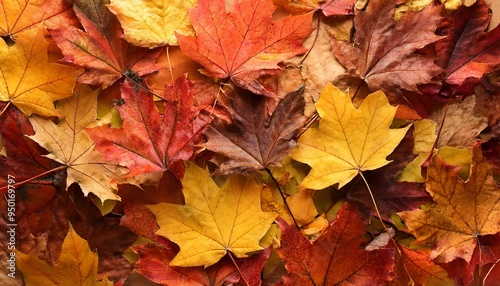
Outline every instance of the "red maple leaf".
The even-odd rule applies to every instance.
[[[182,160],[188,160],[193,153],[194,142],[198,140],[202,130],[208,122],[197,117],[198,111],[193,105],[193,99],[192,82],[188,81],[185,75],[176,80],[173,85],[167,85],[165,93],[165,99],[163,103],[164,113],[160,114],[153,100],[153,96],[143,89],[135,90],[127,81],[122,85],[121,92],[123,103],[117,103],[116,107],[123,121],[122,129],[111,128],[106,126],[87,129],[88,133],[96,145],[96,149],[103,153],[106,160],[129,168],[129,172],[123,176],[125,178],[150,173],[156,173],[155,184],[159,181],[164,171],[172,171],[178,178],[182,177],[184,168]],[[143,182],[154,184],[144,179]]]
[[[456,95],[468,95],[473,93],[475,87],[484,74],[500,68],[500,25],[489,32],[484,32],[488,27],[491,17],[489,11],[488,4],[483,0],[481,0],[468,7],[464,5],[451,17],[445,18],[440,25],[437,33],[446,37],[435,43],[436,63],[445,70],[432,83],[427,85],[422,91],[427,94],[447,96]]]
[[[283,279],[285,285],[345,285],[381,285],[392,279],[394,264],[394,249],[382,249],[367,251],[361,246],[368,243],[364,237],[366,230],[366,224],[361,215],[351,203],[345,203],[341,208],[335,220],[331,222],[325,233],[312,243],[303,236],[295,227],[287,225],[282,219],[277,222],[282,231],[281,247],[275,250],[283,260],[289,273]]]
[[[122,31],[119,23],[113,14],[105,7],[100,0],[91,5],[75,5],[73,8],[85,31],[69,24],[50,31],[55,42],[61,50],[64,56],[63,61],[85,68],[87,70],[77,80],[82,83],[96,85],[102,84],[105,89],[123,76],[134,79],[138,76],[142,76],[159,70],[160,66],[155,64],[155,60],[159,56],[161,49],[150,50],[133,46],[121,38]]]
[[[227,7],[224,0],[200,0],[194,9],[190,11],[189,15],[197,36],[193,37],[176,34],[182,51],[192,59],[205,67],[205,73],[212,77],[224,79],[229,77],[238,85],[260,95],[275,96],[273,92],[266,89],[258,80],[262,75],[277,74],[280,70],[278,64],[282,61],[307,51],[301,44],[312,32],[312,14],[293,16],[275,22],[271,19],[275,8],[271,0],[261,0],[251,1],[235,0],[231,7]]]

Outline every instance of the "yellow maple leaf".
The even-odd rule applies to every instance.
[[[259,244],[260,239],[264,236],[277,215],[270,212],[262,212],[260,204],[260,195],[264,186],[257,184],[252,176],[246,177],[239,175],[230,176],[224,187],[219,188],[211,178],[208,172],[198,167],[192,163],[188,163],[185,175],[182,181],[186,205],[182,206],[173,204],[163,203],[147,206],[155,215],[161,228],[155,233],[167,238],[180,246],[180,251],[171,262],[172,266],[203,266],[207,267],[214,264],[230,251],[237,257],[247,257],[250,252],[261,250],[262,248]]]
[[[102,154],[94,149],[94,143],[84,129],[88,127],[96,120],[97,97],[99,90],[92,91],[89,87],[81,85],[73,97],[58,102],[58,108],[67,116],[56,125],[51,120],[37,116],[30,117],[30,121],[33,126],[35,133],[31,138],[51,153],[46,156],[67,166],[67,184],[68,188],[72,183],[78,183],[86,196],[89,192],[93,193],[103,201],[110,199],[115,200],[121,199],[115,193],[116,183],[110,183],[111,180],[121,175],[125,172],[125,168],[110,164],[105,162]]]
[[[19,269],[27,285],[47,286],[60,285],[70,285],[74,286],[81,285],[114,285],[106,278],[102,281],[97,277],[98,265],[98,256],[90,250],[88,242],[79,236],[70,225],[69,231],[62,245],[61,255],[57,264],[53,265],[45,261],[39,259],[33,255],[29,255],[18,251],[15,252],[17,257],[16,261]]]
[[[471,173],[467,181],[463,181],[458,177],[459,167],[449,165],[438,156],[434,156],[428,167],[426,184],[428,192],[432,195],[435,205],[427,210],[419,210],[403,212],[400,215],[411,232],[417,239],[418,243],[434,243],[435,245],[430,255],[430,259],[442,263],[446,263],[460,257],[469,262],[476,246],[478,236],[500,233],[500,187],[494,180],[493,176],[494,166],[483,157],[481,148],[478,144],[473,150]]]
[[[116,15],[124,31],[124,39],[136,46],[149,47],[153,47],[165,45],[178,45],[177,39],[175,34],[176,32],[187,36],[194,35],[194,30],[188,16],[188,9],[194,7],[196,0],[171,0],[155,1],[141,0],[137,1],[123,0],[112,0],[110,5],[108,6],[111,12]]]
[[[385,158],[391,153],[404,137],[409,127],[396,129],[390,129],[397,108],[390,105],[386,97],[382,91],[378,91],[369,95],[360,106],[359,110],[355,108],[349,97],[333,85],[328,84],[321,93],[320,98],[316,105],[317,112],[321,118],[319,128],[310,128],[299,139],[297,148],[292,152],[292,158],[309,165],[313,168],[299,186],[319,190],[338,183],[340,188],[346,184],[362,171],[377,169],[389,163]]]
[[[0,101],[9,102],[13,104],[28,116],[34,113],[44,116],[59,116],[60,114],[54,107],[54,101],[68,97],[72,95],[74,85],[79,72],[71,67],[49,62],[47,54],[47,50],[48,42],[45,41],[43,33],[43,26],[32,29],[20,33],[15,45],[10,48],[5,41],[0,40]]]

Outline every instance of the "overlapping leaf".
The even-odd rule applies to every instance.
[[[51,120],[39,117],[32,117],[30,120],[36,133],[31,138],[51,153],[47,157],[67,166],[67,187],[74,183],[78,183],[85,194],[92,193],[96,195],[103,201],[110,199],[116,200],[120,198],[116,194],[116,184],[110,181],[119,176],[125,171],[124,168],[111,164],[105,162],[103,156],[94,149],[94,143],[85,131],[86,128],[93,124],[96,118],[97,98],[98,90],[94,91],[87,87],[81,86],[74,96],[58,103],[58,108],[67,116],[56,125]]]
[[[175,32],[185,35],[195,35],[188,16],[188,9],[192,8],[195,4],[196,0],[155,1],[157,2],[143,0],[141,1],[112,0],[109,8],[118,18],[124,31],[124,37],[128,42],[137,46],[148,47],[153,47],[165,45],[176,45],[178,44]]]
[[[412,234],[416,237],[418,242],[435,244],[429,259],[436,259],[441,262],[448,262],[459,257],[469,262],[476,246],[478,235],[495,234],[500,231],[500,222],[498,218],[500,214],[500,188],[493,178],[493,165],[484,158],[480,146],[476,145],[473,149],[473,162],[470,176],[465,183],[457,175],[459,168],[449,165],[436,155],[428,166],[426,184],[428,192],[432,195],[435,205],[427,210],[419,210],[401,213],[402,218]]]
[[[62,246],[61,256],[57,264],[52,265],[35,257],[19,252],[16,253],[17,259],[17,264],[27,284],[32,285],[48,286],[55,285],[113,285],[107,279],[99,281],[97,277],[97,273],[98,259],[97,254],[93,253],[89,248],[87,241],[78,236],[71,227]]]
[[[397,129],[390,129],[396,109],[389,104],[387,99],[381,91],[371,94],[367,97],[357,110],[354,106],[349,97],[333,85],[328,84],[321,93],[320,100],[315,104],[321,120],[319,128],[310,128],[299,139],[298,146],[291,155],[293,159],[306,163],[313,168],[301,184],[303,188],[322,189],[338,183],[340,188],[346,184],[362,171],[377,169],[389,163],[386,158],[396,147],[404,137],[409,127]]]
[[[359,213],[353,205],[347,203],[342,206],[335,220],[331,222],[325,233],[312,243],[293,227],[288,225],[283,220],[277,221],[282,231],[281,247],[275,250],[283,260],[289,273],[283,279],[284,285],[380,285],[391,280],[394,273],[394,249],[383,249],[367,251],[362,247],[369,242],[364,238],[366,224]]]
[[[418,92],[417,85],[425,83],[440,72],[440,68],[434,64],[434,57],[413,54],[416,50],[440,39],[434,32],[441,18],[439,14],[440,8],[431,5],[419,12],[408,12],[398,21],[394,20],[394,8],[391,0],[382,0],[380,1],[370,1],[365,11],[356,10],[354,44],[334,40],[333,51],[338,60],[346,67],[350,76],[362,79],[372,91],[380,89],[389,94],[398,94],[400,89]]]
[[[160,226],[159,230],[156,234],[167,238],[180,246],[180,251],[169,264],[173,266],[209,266],[214,264],[230,251],[238,258],[246,257],[252,252],[262,250],[259,241],[265,234],[276,217],[276,213],[262,212],[260,204],[260,194],[264,185],[258,185],[253,177],[231,176],[222,189],[217,186],[206,171],[191,163],[186,170],[185,176],[182,181],[186,205],[160,204],[148,206],[155,215]]]
[[[467,94],[471,94],[475,86],[479,81],[483,74],[496,70],[500,67],[500,27],[496,27],[487,33],[485,31],[489,24],[491,16],[486,1],[481,0],[468,7],[463,5],[452,18],[446,18],[440,26],[439,33],[447,37],[435,43],[437,58],[436,63],[445,70],[439,75],[436,81],[427,86],[426,91],[433,95],[441,95],[445,96]]]
[[[189,159],[193,153],[194,143],[200,135],[201,131],[207,123],[201,119],[196,117],[198,112],[193,106],[193,92],[191,88],[192,83],[184,76],[177,79],[173,86],[168,85],[164,95],[166,99],[163,103],[163,115],[159,112],[153,100],[153,96],[143,89],[135,90],[127,81],[121,88],[121,93],[124,103],[115,105],[123,121],[122,129],[112,128],[105,126],[87,129],[88,133],[96,144],[96,148],[103,154],[108,161],[127,167],[129,171],[124,177],[131,177],[143,174],[147,174],[151,178],[137,178],[142,182],[148,184],[154,184],[149,180],[154,176],[153,180],[157,183],[165,171],[170,171],[180,178],[183,172],[183,160]]]
[[[288,94],[278,105],[270,117],[266,111],[265,99],[242,91],[233,99],[231,113],[233,121],[230,125],[218,119],[214,120],[207,128],[204,133],[207,137],[208,141],[202,144],[203,147],[226,156],[228,160],[222,164],[219,169],[222,174],[245,173],[279,165],[282,159],[291,152],[291,148],[295,146],[294,137],[298,129],[302,127],[306,119],[303,113],[305,104],[302,94],[302,90]]]
[[[312,18],[311,14],[292,16],[276,22],[272,21],[272,14],[275,8],[272,4],[272,0],[261,0],[253,1],[235,0],[231,6],[227,7],[224,0],[211,1],[207,0],[199,0],[195,8],[189,13],[192,24],[196,32],[196,37],[177,35],[180,47],[190,58],[204,66],[207,74],[213,77],[224,79],[229,77],[238,85],[256,93],[271,96],[275,96],[272,91],[267,90],[257,79],[263,75],[275,74],[280,71],[278,63],[299,54],[306,52],[302,43],[312,30],[311,22]]]
[[[114,15],[110,13],[105,5],[107,1],[92,0],[91,4],[81,1],[76,3],[74,10],[85,31],[74,26],[68,25],[51,30],[51,34],[64,56],[63,61],[77,65],[86,69],[85,73],[80,76],[79,82],[94,85],[102,84],[104,89],[124,76],[135,78],[130,71],[136,75],[141,76],[157,71],[160,67],[154,63],[160,51],[134,47],[121,38],[121,28]]]
[[[59,24],[65,20],[59,20],[71,11],[71,4],[69,1],[51,0],[2,0],[0,3],[0,8],[2,12],[0,14],[0,36],[7,36],[11,38],[16,38],[20,32],[36,27],[43,21],[46,23],[50,21]]]
[[[47,55],[47,49],[48,43],[44,38],[43,31],[43,27],[40,25],[29,30],[19,33],[17,41],[15,45],[10,47],[4,40],[0,41],[0,101],[9,102],[13,104],[28,116],[34,113],[44,116],[58,116],[62,115],[54,108],[53,102],[57,100],[71,96],[73,91],[74,85],[79,72],[73,68],[50,62]]]

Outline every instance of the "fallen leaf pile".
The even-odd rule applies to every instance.
[[[498,285],[500,277],[500,32],[498,24],[500,5],[494,1],[427,0],[187,0],[151,1],[113,0],[2,0],[0,22],[0,223],[0,285],[464,285]]]

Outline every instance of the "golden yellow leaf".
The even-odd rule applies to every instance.
[[[47,25],[47,22],[65,21],[63,17],[71,12],[71,1],[49,0],[2,0],[0,3],[0,37],[8,36],[12,38],[22,31],[27,30],[39,25],[43,20]]]
[[[15,45],[10,48],[5,41],[0,40],[0,101],[10,102],[27,115],[34,113],[44,116],[59,116],[60,114],[54,107],[54,101],[71,96],[75,82],[79,72],[71,67],[49,62],[47,54],[47,49],[48,43],[45,41],[43,33],[43,26],[38,27],[20,33]]]
[[[97,277],[98,263],[98,256],[90,250],[88,242],[80,237],[73,229],[70,224],[69,231],[63,243],[62,248],[61,255],[57,264],[53,265],[34,256],[25,254],[16,250],[17,261],[17,265],[27,285],[47,286],[60,285],[70,285],[74,286],[81,285],[114,285],[106,279],[99,281]]]
[[[126,169],[121,167],[104,162],[103,155],[94,149],[94,143],[84,129],[94,123],[96,116],[97,98],[99,90],[92,91],[89,87],[81,85],[73,97],[58,102],[58,108],[67,116],[56,125],[51,120],[35,116],[31,117],[30,120],[33,126],[35,133],[31,138],[44,148],[50,152],[48,157],[67,166],[67,184],[68,188],[72,183],[78,183],[85,195],[92,193],[99,197],[101,201],[110,200],[108,199],[117,200],[121,199],[115,194],[116,187],[116,183],[110,183],[111,180],[123,174]]]
[[[237,257],[247,257],[250,252],[261,250],[262,248],[259,244],[260,239],[264,236],[277,215],[269,212],[262,212],[260,204],[260,194],[264,186],[257,184],[254,177],[230,176],[224,187],[220,189],[211,178],[208,172],[198,167],[192,163],[188,163],[185,175],[182,181],[186,205],[185,206],[163,203],[147,206],[155,215],[161,228],[155,233],[167,238],[180,246],[180,251],[171,262],[172,266],[203,266],[207,267],[218,262],[229,250]]]
[[[188,10],[196,5],[196,0],[169,0],[155,1],[141,0],[137,1],[125,0],[111,0],[109,8],[117,17],[121,24],[124,31],[124,38],[130,43],[137,46],[148,47],[153,47],[165,45],[178,45],[175,32],[188,36],[194,35],[194,30],[189,19]]]
[[[457,175],[459,168],[449,165],[438,156],[434,157],[428,167],[426,184],[428,192],[432,195],[435,205],[427,210],[418,210],[399,213],[412,234],[417,238],[417,243],[433,243],[434,247],[430,255],[430,259],[442,263],[447,263],[459,257],[469,262],[476,247],[478,236],[498,233],[500,229],[500,187],[493,179],[494,166],[483,157],[481,146],[477,145],[473,150],[471,174],[467,181],[462,181]]]
[[[391,153],[404,137],[409,127],[397,129],[390,129],[395,113],[397,108],[390,105],[384,93],[380,91],[370,94],[357,110],[354,106],[349,97],[333,85],[328,84],[323,90],[320,96],[320,100],[315,104],[321,120],[318,128],[310,128],[300,137],[297,147],[292,154],[293,159],[310,165],[312,169],[300,185],[300,187],[315,189],[322,189],[338,183],[340,188],[349,182],[361,171],[377,169],[389,163],[385,158]]]

